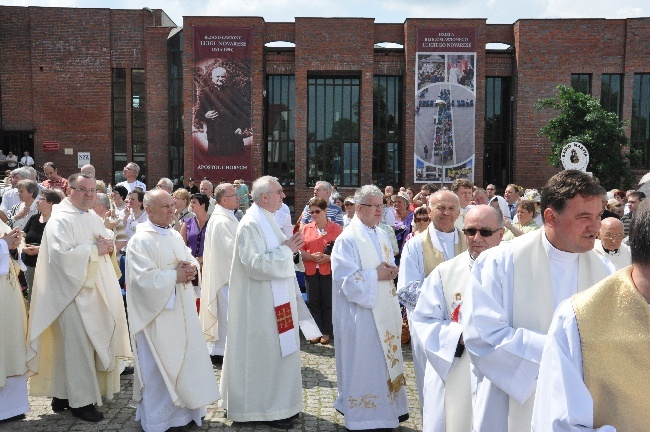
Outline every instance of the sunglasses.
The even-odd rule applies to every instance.
[[[499,228],[495,230],[485,229],[468,228],[462,230],[465,235],[468,236],[474,236],[478,233],[477,232],[481,234],[482,237],[490,237],[496,232],[500,230],[502,228]]]
[[[312,210],[308,212],[313,215],[314,214],[320,214],[321,212],[321,210]]]
[[[429,218],[428,217],[426,218],[414,218],[414,222],[416,223],[423,222],[429,222]]]

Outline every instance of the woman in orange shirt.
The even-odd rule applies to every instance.
[[[324,335],[320,338],[312,339],[311,343],[329,344],[332,331],[332,281],[330,259],[331,250],[335,239],[342,233],[342,227],[336,223],[328,220],[326,213],[328,202],[321,198],[315,197],[309,201],[309,211],[313,221],[302,228],[304,243],[301,253],[305,269],[305,276],[307,296],[307,305],[315,321]]]

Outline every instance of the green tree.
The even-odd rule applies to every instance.
[[[537,110],[552,109],[559,111],[559,115],[551,120],[539,130],[538,136],[546,136],[552,143],[549,163],[555,167],[561,167],[560,155],[562,147],[570,142],[576,141],[581,143],[589,150],[589,164],[587,170],[593,172],[605,189],[620,188],[629,189],[635,181],[635,177],[631,171],[628,156],[624,151],[630,143],[624,133],[625,122],[621,122],[616,114],[608,111],[601,107],[599,100],[593,97],[560,84],[557,88],[558,92],[557,97],[540,99],[536,103]]]

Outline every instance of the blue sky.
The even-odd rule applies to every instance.
[[[511,0],[320,0],[152,0],[145,1],[99,0],[86,1],[73,0],[0,0],[1,5],[65,7],[88,7],[136,9],[147,7],[154,9],[163,9],[178,26],[182,25],[182,16],[261,16],[267,21],[293,21],[295,17],[358,17],[373,18],[378,22],[398,23],[410,18],[487,18],[488,22],[494,24],[512,23],[521,18],[629,18],[650,16],[650,3],[646,0],[626,0],[622,2],[607,0],[534,0],[517,1]]]

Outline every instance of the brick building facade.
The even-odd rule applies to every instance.
[[[268,173],[282,177],[290,199],[301,206],[311,195],[313,181],[325,175],[311,164],[310,100],[320,86],[350,85],[358,102],[354,112],[358,145],[358,171],[341,191],[350,194],[357,185],[368,183],[414,185],[416,117],[416,38],[419,29],[470,29],[475,36],[476,54],[474,180],[480,186],[492,181],[501,187],[510,182],[539,188],[554,171],[547,164],[550,142],[536,133],[554,113],[536,111],[534,105],[539,98],[554,96],[557,84],[575,85],[590,93],[631,123],[627,131],[637,148],[647,149],[650,139],[648,120],[650,97],[650,18],[611,19],[520,20],[511,25],[489,24],[483,19],[409,19],[399,24],[381,24],[365,18],[297,18],[291,23],[266,22],[260,17],[185,17],[182,31],[160,10],[130,10],[0,7],[0,127],[4,149],[22,150],[32,144],[37,164],[52,159],[66,175],[76,168],[78,151],[89,152],[100,177],[113,181],[127,160],[134,159],[143,165],[148,184],[163,176],[193,176],[192,118],[193,114],[193,28],[199,26],[252,27],[252,178]],[[377,151],[387,144],[380,139],[376,86],[396,87],[388,136],[390,157]],[[269,99],[279,88],[287,95],[281,132],[274,129],[277,118]],[[43,141],[59,142],[59,151],[43,151]],[[649,167],[647,157],[638,163],[639,173],[645,173]],[[507,49],[485,49],[492,43],[507,44]],[[276,47],[278,41],[288,42],[290,46]],[[397,44],[385,49],[383,43]]]

